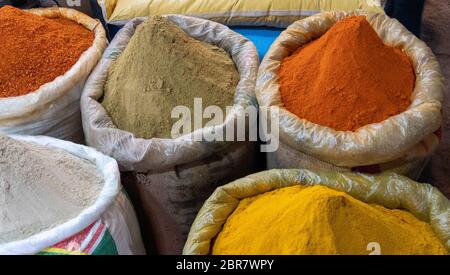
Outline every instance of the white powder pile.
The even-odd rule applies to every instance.
[[[102,190],[104,181],[100,172],[93,163],[75,156],[62,150],[48,148],[37,144],[19,141],[0,135],[0,244],[23,239],[61,224],[79,215],[81,211],[92,205]]]

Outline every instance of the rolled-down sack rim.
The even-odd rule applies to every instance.
[[[98,152],[95,149],[80,145],[71,142],[43,136],[27,136],[11,135],[10,137],[14,139],[38,144],[51,148],[61,149],[78,157],[89,161],[95,164],[102,175],[104,179],[104,185],[98,197],[93,204],[85,209],[76,217],[64,223],[52,228],[31,236],[22,240],[18,240],[6,243],[0,244],[0,255],[35,254],[70,237],[75,235],[96,221],[100,219],[102,214],[110,207],[118,195],[121,188],[119,168],[115,160]]]
[[[354,167],[384,163],[402,158],[407,151],[417,146],[441,127],[442,120],[441,109],[443,98],[443,80],[438,62],[430,48],[411,33],[398,21],[380,13],[371,13],[357,10],[352,12],[335,11],[318,14],[296,22],[280,35],[270,48],[261,64],[258,74],[256,92],[257,99],[261,107],[269,106],[273,110],[278,109],[280,116],[280,139],[295,149],[321,160],[342,167]],[[353,132],[349,131],[337,131],[328,127],[319,125],[300,118],[285,109],[279,93],[279,88],[277,72],[281,61],[300,46],[321,36],[335,23],[344,18],[353,15],[364,15],[385,44],[403,49],[412,61],[416,76],[415,87],[412,96],[412,103],[406,111],[391,117],[382,122],[366,125]]]
[[[0,98],[0,120],[7,119],[13,119],[36,112],[45,107],[50,103],[63,96],[69,91],[72,86],[76,84],[81,76],[86,77],[97,62],[106,46],[107,42],[105,30],[100,22],[82,13],[72,9],[66,8],[55,8],[38,8],[25,11],[48,18],[54,18],[61,17],[69,19],[82,25],[86,28],[94,32],[94,40],[92,45],[81,55],[76,63],[64,74],[56,78],[52,81],[44,84],[37,90],[29,93],[25,95],[16,97]]]
[[[171,14],[179,14],[212,20],[230,26],[263,26],[285,28],[298,19],[315,14],[319,13],[323,10],[339,10],[344,9],[349,10],[357,8],[378,12],[384,12],[380,0],[334,1],[296,0],[286,0],[282,1],[272,0],[262,0],[250,3],[246,0],[238,0],[230,1],[226,0],[202,1],[207,3],[196,4],[194,0],[186,0],[181,3],[168,1],[156,0],[139,1],[130,5],[127,1],[115,0],[98,0],[104,18],[108,24],[119,26],[125,25],[131,18],[143,16]]]
[[[117,160],[122,171],[128,171],[147,172],[151,170],[159,170],[199,160],[228,147],[232,142],[214,141],[208,142],[195,140],[207,133],[221,129],[226,129],[227,125],[234,122],[237,115],[242,114],[244,109],[250,106],[258,107],[254,93],[257,71],[259,64],[258,54],[253,43],[239,34],[234,32],[224,25],[207,20],[179,15],[167,15],[166,17],[195,39],[213,44],[227,51],[232,58],[240,75],[240,80],[236,88],[233,109],[222,124],[197,130],[189,134],[173,139],[154,138],[150,139],[137,138],[133,133],[119,129],[114,124],[104,108],[98,101],[103,95],[109,68],[123,51],[136,30],[137,26],[144,22],[147,18],[135,18],[124,26],[117,34],[104,53],[99,63],[87,80],[81,99],[81,107],[84,132],[88,144],[104,153],[113,157]]]
[[[253,174],[220,187],[208,198],[199,212],[192,226],[183,251],[184,255],[205,255],[210,254],[214,239],[219,234],[228,218],[238,206],[240,200],[282,188],[297,185],[305,185],[309,186],[320,185],[326,186],[339,191],[343,191],[361,201],[372,204],[378,204],[393,209],[405,209],[421,220],[430,223],[433,230],[441,240],[446,248],[450,252],[450,202],[439,190],[428,184],[417,183],[403,176],[393,173],[384,173],[376,176],[349,172],[344,173],[320,171],[316,172],[303,169],[276,169]]]

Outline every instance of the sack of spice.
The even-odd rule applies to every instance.
[[[120,176],[117,162],[91,148],[48,137],[20,136],[0,136],[0,255],[8,254],[87,255],[145,254],[136,216],[132,206],[120,183]]]
[[[0,31],[2,42],[0,53],[1,58],[0,93],[0,132],[8,134],[43,135],[50,136],[79,143],[84,143],[79,102],[83,86],[88,76],[100,58],[107,44],[105,32],[100,22],[74,10],[62,8],[34,9],[24,11],[7,6],[0,9],[0,19],[2,27]]]
[[[430,185],[418,183],[400,175],[388,172],[375,176],[349,172],[316,172],[300,169],[275,169],[254,174],[219,187],[205,203],[193,224],[183,252],[185,254],[330,254],[448,254],[450,250],[450,201],[435,188]]]
[[[396,20],[382,14],[355,11],[351,12],[329,12],[318,14],[292,24],[274,43],[261,64],[258,75],[256,93],[259,105],[279,110],[280,136],[280,146],[278,151],[268,154],[268,168],[304,168],[337,171],[352,171],[371,172],[391,171],[418,178],[428,158],[438,145],[441,125],[441,106],[443,98],[443,81],[437,60],[429,48]]]
[[[118,33],[105,52],[102,59],[87,81],[81,101],[83,123],[87,144],[117,160],[125,178],[124,184],[133,199],[145,231],[154,235],[147,237],[147,245],[161,254],[180,254],[192,222],[205,199],[220,185],[253,172],[254,142],[195,141],[194,135],[202,135],[228,128],[247,106],[257,107],[254,91],[259,60],[255,46],[248,40],[224,26],[207,20],[175,15],[165,17],[152,17],[147,20],[139,18],[130,22]],[[169,139],[171,120],[170,113],[174,105],[190,105],[202,90],[208,93],[201,95],[204,107],[209,104],[222,106],[230,103],[235,111],[228,114],[225,121],[212,127],[206,127],[173,139]],[[236,71],[237,78],[230,73],[230,69]]]
[[[257,1],[241,0],[230,1],[228,0],[188,0],[182,1],[150,0],[135,1],[123,0],[97,0],[102,11],[104,19],[108,24],[122,26],[131,19],[137,17],[170,14],[179,14],[207,19],[231,26],[235,25],[242,26],[267,26],[284,28],[297,20],[323,11],[338,10],[352,10],[358,8],[375,12],[383,12],[382,4],[380,0],[356,0],[334,1],[296,0],[261,0]]]

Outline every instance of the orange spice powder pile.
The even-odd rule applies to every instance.
[[[299,117],[320,125],[327,126],[336,130],[345,131],[353,131],[368,124],[380,122],[407,109],[411,102],[410,98],[414,88],[415,78],[413,67],[407,55],[399,49],[385,45],[367,21],[364,16],[352,16],[339,21],[320,38],[311,42],[300,48],[282,62],[279,72],[280,93],[285,106],[290,111]]]
[[[92,45],[94,38],[93,32],[73,21],[62,18],[49,19],[8,6],[0,8],[0,98],[25,95],[36,90],[42,85],[67,72],[77,61],[82,53]]]

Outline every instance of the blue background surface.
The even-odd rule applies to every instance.
[[[231,29],[241,34],[253,42],[256,46],[260,59],[262,59],[272,44],[284,29],[279,28],[263,27],[244,27],[239,26],[237,27],[231,27]],[[109,32],[109,35],[112,39],[120,28],[116,26],[112,25],[108,25],[107,28]]]
[[[231,27],[231,29],[241,34],[250,40],[256,45],[260,59],[262,59],[272,44],[283,30],[278,28],[260,27]]]

